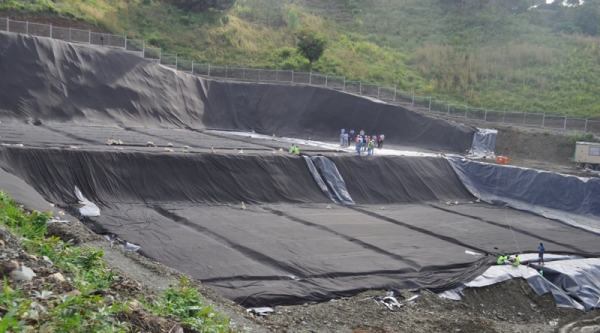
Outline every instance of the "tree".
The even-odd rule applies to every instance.
[[[299,52],[309,61],[309,69],[312,70],[312,66],[313,62],[317,61],[323,54],[327,46],[327,42],[325,38],[312,29],[304,28],[295,34],[298,39],[297,47]]]

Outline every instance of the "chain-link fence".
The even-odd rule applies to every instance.
[[[419,110],[454,117],[487,122],[538,127],[564,131],[588,132],[600,135],[600,120],[592,120],[585,118],[572,118],[541,113],[489,110],[485,108],[477,108],[435,99],[429,96],[419,96],[412,92],[401,91],[391,87],[383,87],[358,81],[347,81],[345,77],[301,72],[290,70],[245,68],[222,66],[214,66],[204,63],[196,63],[191,60],[180,59],[177,54],[162,53],[162,49],[145,44],[144,40],[127,38],[123,36],[55,26],[50,25],[12,20],[0,17],[0,31],[4,31],[58,39],[70,42],[85,43],[92,45],[122,49],[171,68],[195,75],[232,80],[285,83],[286,84],[302,84],[330,88],[354,94],[376,98],[393,104],[406,106]]]

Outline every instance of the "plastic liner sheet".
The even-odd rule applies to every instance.
[[[586,311],[596,308],[600,308],[600,259],[593,258],[591,259],[572,259],[553,261],[548,263],[543,267],[535,265],[529,267],[522,265],[516,268],[510,265],[493,266],[487,269],[482,275],[458,288],[440,293],[441,297],[457,300],[461,300],[462,289],[474,287],[484,287],[515,278],[524,278],[539,296],[551,291],[558,307],[573,308]],[[543,276],[538,272],[543,269]]]
[[[79,208],[79,211],[82,216],[89,217],[95,217],[100,216],[100,210],[98,206],[92,202],[85,198],[77,186],[75,186],[75,194],[78,199],[82,204],[83,202],[83,206]]]
[[[293,156],[222,155],[216,154],[186,154],[72,150],[0,147],[0,166],[23,179],[47,199],[58,203],[77,204],[78,198],[72,194],[76,185],[89,199],[101,207],[115,203],[126,203],[189,202],[209,204],[282,202],[298,203],[313,202],[330,202],[318,186],[302,158]]]
[[[341,203],[338,199],[336,195],[332,194],[328,187],[325,183],[315,166],[312,161],[310,157],[306,156],[302,156],[306,162],[309,169],[318,185],[326,196],[336,203]]]
[[[472,200],[473,196],[469,193],[448,162],[445,158],[423,157],[381,156],[364,158],[356,156],[345,156],[343,157],[329,157],[335,164],[346,184],[350,195],[355,202],[359,204],[402,203],[433,201],[441,201]]]
[[[478,131],[474,134],[472,147],[471,152],[475,157],[482,156],[488,156],[494,153],[496,144],[497,130],[493,129],[484,129],[478,128]]]
[[[600,235],[600,178],[585,178],[532,169],[476,162],[461,158],[447,158],[460,179],[472,194],[484,201],[499,205],[503,205],[530,212],[574,226]]]
[[[534,267],[543,269],[545,278],[552,284],[557,287],[571,298],[581,304],[586,311],[591,309],[600,308],[600,259],[596,258],[559,261],[550,262],[543,267]]]
[[[355,204],[348,192],[344,180],[340,174],[336,166],[332,161],[325,157],[319,156],[312,156],[311,159],[321,175],[330,191],[338,199],[336,200],[345,205],[353,205]]]
[[[205,129],[231,129],[299,138],[338,137],[341,128],[363,130],[368,134],[385,134],[387,143],[456,152],[463,152],[471,148],[476,128],[429,116],[367,98],[324,88],[310,86],[214,81],[170,69],[132,54],[115,50],[72,44],[52,39],[0,32],[0,72],[3,78],[0,82],[0,117],[24,120],[31,118],[37,124],[56,122],[114,126]],[[102,74],[98,75],[98,68],[102,68]]]

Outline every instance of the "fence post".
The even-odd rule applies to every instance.
[[[228,68],[226,65],[226,74],[225,78],[228,78]]]
[[[412,98],[411,107],[414,107],[414,102],[415,94],[413,90],[412,94]]]
[[[394,103],[396,103],[396,96],[397,90],[397,86],[395,86],[394,97]]]
[[[193,76],[194,67],[194,63],[192,59],[191,64],[191,73]]]
[[[378,86],[378,97],[377,97],[379,100],[380,96],[380,86]]]
[[[447,113],[449,117],[450,114],[450,108],[451,104],[448,104],[448,110]]]
[[[208,64],[208,75],[206,75],[210,77],[210,64]]]
[[[126,36],[125,37],[125,50],[127,50],[127,40],[128,40]]]
[[[526,120],[526,116],[527,112],[524,112],[523,126],[524,124],[525,126]]]
[[[543,115],[542,128],[546,127],[545,126],[545,118],[546,114],[545,111]]]
[[[359,94],[363,95],[362,94],[362,81],[359,81]]]
[[[431,111],[432,97],[430,97],[429,106],[429,111]]]
[[[177,71],[178,67],[178,58],[176,53],[175,55],[175,68]]]
[[[327,88],[328,84],[328,75],[326,75],[326,83],[325,85]]]
[[[26,23],[26,32],[27,36],[29,33],[29,29],[27,28],[29,28],[29,24],[27,20]]]
[[[465,109],[465,117],[467,120],[468,116],[468,106],[466,106]]]
[[[163,63],[162,62],[162,48],[159,48],[159,64]]]
[[[505,118],[506,112],[504,109],[503,113],[504,111],[503,116],[503,123],[505,123]]]
[[[566,130],[567,116],[565,116],[564,124],[563,131],[567,131]]]
[[[69,41],[71,41],[72,35],[72,29],[73,28],[69,27]]]
[[[258,74],[259,76],[258,81],[261,81],[261,69],[258,69]]]
[[[345,77],[343,77],[343,90],[345,93],[345,84],[346,82]]]
[[[49,37],[52,38],[52,24],[50,24],[50,30]]]
[[[111,34],[108,34],[108,39],[107,46],[110,47],[111,43]]]
[[[487,122],[487,114],[488,110],[486,107],[484,117],[484,122]]]
[[[142,58],[145,58],[145,40],[142,40]]]
[[[10,32],[9,25],[9,21],[10,21],[8,16],[7,16],[6,31],[9,32]]]
[[[294,70],[292,70],[292,81],[290,82],[294,83]]]
[[[91,30],[88,30],[88,44],[91,44]]]
[[[586,118],[584,130],[584,133],[588,131],[587,130],[588,118]]]
[[[245,80],[245,68],[243,68],[243,75],[242,79]]]
[[[313,84],[312,83],[312,69],[311,72],[309,74],[309,85]]]
[[[278,69],[276,69],[276,77],[275,82],[278,82]]]

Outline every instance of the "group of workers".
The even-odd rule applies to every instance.
[[[514,267],[518,267],[520,265],[521,261],[518,254],[516,254],[513,259],[507,254],[501,254],[497,260],[497,264],[500,265],[512,264]],[[539,246],[538,249],[538,265],[544,265],[544,258],[545,248],[542,242]]]
[[[355,143],[355,148],[358,154],[361,155],[361,152],[365,152],[369,155],[373,155],[375,146],[377,143],[377,148],[381,149],[383,147],[385,136],[384,134],[370,136],[365,134],[365,130],[361,130],[357,136],[353,135],[356,133],[352,130],[348,133],[345,132],[345,129],[341,129],[340,140],[340,147],[349,147],[349,142],[354,141]]]
[[[300,151],[298,146],[294,144],[292,144],[292,146],[290,148],[289,152],[292,154],[296,155],[300,155]]]

